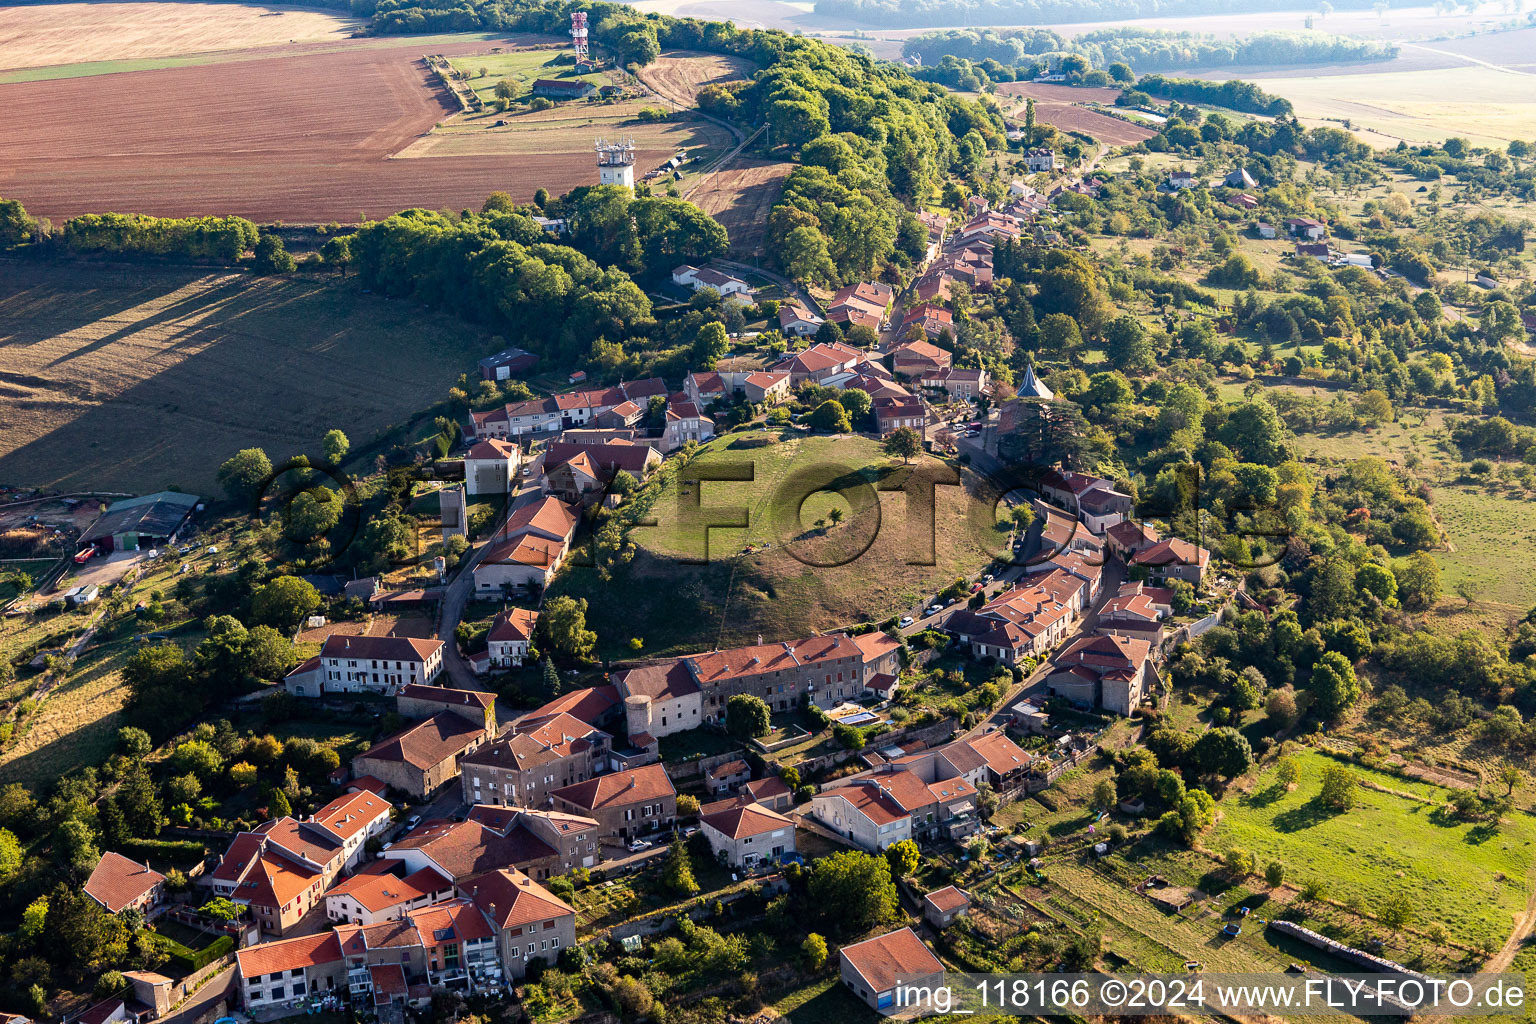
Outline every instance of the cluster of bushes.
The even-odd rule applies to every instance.
[[[82,215],[66,222],[63,229],[63,244],[77,252],[98,252],[233,261],[256,247],[259,234],[255,223],[240,217],[208,217],[164,218],[138,214],[107,213]]]

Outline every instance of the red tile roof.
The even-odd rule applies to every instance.
[[[586,688],[569,692],[529,713],[527,717],[536,718],[563,712],[589,724],[594,724],[600,719],[607,716],[620,702],[617,686],[609,685]]]
[[[910,928],[904,928],[841,949],[841,954],[876,994],[891,990],[900,982],[920,979],[943,971],[942,964]]]
[[[484,726],[470,721],[455,713],[445,711],[415,724],[401,732],[380,742],[363,754],[360,758],[406,763],[421,769],[427,769],[461,753],[484,734]]]
[[[349,896],[371,913],[379,913],[438,893],[451,894],[454,882],[432,868],[424,868],[401,879],[389,874],[371,873],[355,874],[327,891],[325,896]]]
[[[407,994],[407,987],[403,970],[400,964],[373,964],[368,967],[373,988],[373,1000],[375,1005],[384,1005],[397,1000],[403,1000]]]
[[[575,914],[572,908],[523,873],[514,869],[501,869],[474,878],[463,884],[463,888],[469,891],[476,906],[500,929],[518,928],[534,922]]]
[[[334,634],[327,638],[322,648],[321,657],[372,660],[410,661],[423,663],[442,649],[441,640],[391,636],[372,636],[341,634]]]
[[[164,875],[149,868],[147,863],[139,863],[114,852],[109,851],[104,853],[85,884],[85,892],[112,913],[118,913],[166,879]]]
[[[613,773],[552,791],[552,795],[590,811],[606,807],[621,807],[675,796],[675,790],[662,764],[654,764],[627,771]]]
[[[316,935],[301,936],[262,943],[241,949],[236,953],[242,977],[249,979],[275,973],[318,966],[339,961],[343,958],[336,932],[324,932]]]
[[[952,885],[929,893],[924,896],[924,901],[940,913],[946,913],[963,908],[969,904],[969,898],[966,893]]]
[[[787,828],[793,831],[795,825],[790,819],[779,813],[754,802],[741,803],[701,816],[700,823],[732,839],[740,839],[769,833]]]
[[[314,820],[344,840],[351,838],[382,818],[387,820],[393,806],[381,797],[366,791],[346,793],[330,802],[315,813]]]
[[[564,539],[570,535],[577,522],[577,513],[568,505],[553,497],[546,497],[541,500],[515,510],[509,517],[502,536],[510,537],[529,530],[537,531],[551,537]],[[546,467],[551,467],[550,463],[546,459]]]
[[[494,706],[495,695],[487,692],[457,689],[419,684],[409,684],[399,692],[399,697],[434,702],[456,707],[477,706],[483,710],[488,710]]]

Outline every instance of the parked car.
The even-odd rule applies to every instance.
[[[926,615],[931,616],[937,614],[942,610],[942,606],[936,604],[927,608],[925,612]]]
[[[649,841],[641,839],[637,839],[628,845],[629,852],[637,853],[651,848],[653,844]]]
[[[405,828],[407,832],[414,829],[420,824],[421,819],[419,815],[413,815],[405,821]]]
[[[899,620],[899,627],[903,628],[911,626],[913,624],[914,620],[912,616],[908,615],[903,617]]]

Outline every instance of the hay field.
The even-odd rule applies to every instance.
[[[348,38],[363,22],[337,13],[301,8],[228,4],[126,2],[122,3],[74,3],[0,7],[0,70],[6,70],[99,61],[149,58],[306,42],[333,42]]]
[[[260,444],[275,458],[316,450],[325,430],[340,426],[357,446],[442,398],[455,378],[486,350],[488,339],[456,319],[359,293],[355,287],[307,279],[273,280],[239,274],[143,267],[44,266],[13,263],[0,270],[0,481],[13,484],[140,493],[176,485],[193,492],[213,495],[218,464],[239,448]]]
[[[639,78],[659,95],[682,107],[696,106],[698,93],[704,86],[746,80],[757,69],[755,64],[742,58],[683,50],[663,51],[658,60],[639,70]]]
[[[596,136],[631,136],[636,142],[636,177],[668,160],[679,148],[726,147],[732,141],[724,128],[700,119],[641,122],[634,117],[646,104],[638,102],[602,104],[569,101],[541,111],[501,118],[489,116],[453,119],[394,154],[397,159],[461,157],[518,157],[518,166],[529,166],[502,186],[517,198],[527,198],[542,183],[555,195],[581,184],[595,184],[597,175],[593,147]],[[533,168],[542,168],[546,157],[551,169],[545,177],[533,172]],[[504,126],[495,127],[496,120],[505,120]]]
[[[1413,144],[1439,142],[1450,136],[1462,136],[1477,145],[1503,147],[1513,139],[1529,139],[1536,124],[1536,75],[1479,63],[1425,70],[1284,77],[1255,76],[1251,80],[1261,88],[1290,100],[1303,124],[1340,126],[1346,119],[1362,140],[1378,148],[1394,148],[1401,139]]]

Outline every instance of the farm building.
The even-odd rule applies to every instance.
[[[532,85],[533,95],[555,99],[583,99],[597,94],[598,90],[592,83],[582,80],[538,79]]]
[[[486,380],[504,380],[519,374],[535,366],[539,362],[539,357],[521,348],[512,347],[481,359],[478,364],[482,378]]]
[[[105,553],[155,548],[171,544],[190,519],[200,500],[197,496],[178,492],[165,491],[117,502],[109,506],[86,531],[78,542],[80,549],[93,545],[99,545]]]

